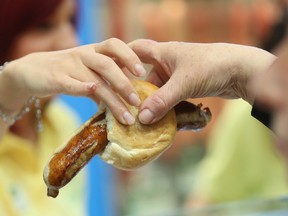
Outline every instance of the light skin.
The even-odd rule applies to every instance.
[[[126,75],[121,69],[126,68],[129,76],[145,76],[145,71],[140,60],[154,66],[147,80],[162,87],[141,104],[139,119],[143,124],[150,124],[158,121],[174,106],[179,102],[188,98],[208,97],[237,98],[242,98],[253,105],[256,94],[259,99],[267,97],[262,95],[253,80],[258,80],[275,60],[275,56],[263,50],[252,47],[222,43],[206,44],[175,42],[167,42],[159,43],[149,40],[137,40],[130,43],[129,47],[118,39],[110,39],[97,44],[74,48],[77,42],[71,22],[71,12],[75,6],[72,0],[66,0],[57,12],[50,17],[48,30],[44,28],[45,34],[40,31],[42,27],[28,31],[19,37],[15,44],[13,58],[21,58],[10,63],[0,75],[0,106],[3,111],[12,114],[17,113],[30,96],[35,95],[42,98],[62,93],[89,96],[97,100],[103,100],[108,106],[119,121],[124,124],[133,124],[135,120],[129,113],[126,107],[120,99],[118,94],[128,103],[136,106],[140,105],[139,99],[134,89]],[[276,122],[282,122],[283,116],[287,114],[287,109],[282,108],[280,117],[275,116]],[[19,121],[14,125],[21,125],[30,116],[30,120],[36,119],[31,114]],[[2,135],[8,127],[2,122],[0,127]],[[270,97],[270,101],[266,98],[273,109],[273,101],[280,99]],[[263,79],[260,83],[270,85],[269,79]],[[27,54],[40,51],[51,51],[46,53]],[[275,124],[275,128],[279,128],[283,123]],[[282,85],[273,86],[286,88],[282,80]],[[282,73],[282,77],[286,78],[286,74]],[[10,89],[8,95],[6,89]],[[288,107],[287,102],[284,107]],[[26,132],[21,134],[30,134]]]
[[[173,107],[179,102],[188,98],[213,97],[220,97],[230,99],[242,98],[253,105],[255,100],[259,102],[273,111],[273,123],[272,128],[282,141],[288,143],[288,99],[287,95],[288,87],[287,63],[288,51],[287,40],[277,54],[278,58],[274,55],[261,49],[253,47],[232,44],[220,43],[204,44],[176,42],[163,42],[159,43],[151,40],[139,39],[128,44],[143,62],[154,65],[147,80],[157,85],[161,88],[149,97],[141,104],[140,109],[139,119],[143,124],[150,124],[156,122],[160,119]]]
[[[154,65],[147,79],[161,88],[144,101],[140,108],[141,112],[139,118],[141,122],[148,124],[158,121],[169,110],[179,102],[188,98],[213,97],[219,97],[232,99],[237,98],[242,98],[251,104],[254,103],[255,92],[251,88],[251,78],[267,69],[272,64],[276,57],[266,51],[253,47],[232,44],[218,43],[205,44],[195,43],[173,42],[164,42],[160,43],[153,41],[140,39],[130,43],[130,46],[143,62]]]
[[[46,104],[50,100],[52,96],[62,93],[74,95],[88,96],[96,100],[100,100],[104,101],[118,120],[124,124],[133,124],[135,120],[130,114],[123,102],[119,98],[118,94],[128,103],[136,106],[140,105],[140,101],[134,88],[125,74],[121,70],[124,66],[131,75],[136,77],[145,75],[145,70],[140,60],[134,52],[124,43],[118,39],[112,38],[97,44],[93,44],[74,48],[77,44],[77,39],[71,19],[74,15],[75,7],[75,2],[71,0],[65,0],[57,10],[51,15],[47,21],[32,29],[28,30],[19,36],[13,47],[10,59],[17,59],[9,63],[0,74],[0,107],[3,112],[13,115],[19,112],[29,97],[36,96],[42,99],[42,104]],[[37,131],[32,127],[24,127],[28,124],[35,124],[35,115],[31,112],[14,124],[12,128],[14,132],[35,142],[37,139]],[[9,127],[1,121],[0,126],[0,135],[2,136]]]

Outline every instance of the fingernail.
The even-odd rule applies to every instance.
[[[135,93],[131,93],[129,96],[129,100],[130,104],[136,106],[140,106],[141,102],[140,98]]]
[[[145,109],[141,111],[139,115],[139,119],[142,123],[147,124],[151,123],[155,116],[155,115],[152,111],[148,109]]]
[[[137,63],[135,66],[135,71],[136,71],[138,75],[142,77],[146,75],[146,71],[144,67],[143,66],[143,65]]]
[[[130,125],[134,124],[135,120],[135,119],[130,113],[126,111],[123,115],[123,117],[125,121],[128,125]]]

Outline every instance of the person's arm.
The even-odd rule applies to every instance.
[[[271,110],[268,109],[264,107],[260,104],[258,103],[254,103],[252,108],[251,115],[258,120],[267,127],[270,128],[271,128],[272,116]]]
[[[253,90],[255,93],[255,103],[253,109],[254,109],[252,114],[258,119],[272,129],[275,133],[283,142],[288,143],[288,95],[288,53],[288,43],[287,39],[281,43],[276,52],[278,57],[276,61],[270,66],[268,70],[264,71],[260,76],[255,76],[255,77],[252,83]],[[263,116],[265,121],[265,115],[267,122],[263,121]]]
[[[219,97],[232,99],[235,98],[242,98],[252,105],[254,104],[255,92],[251,86],[251,82],[257,74],[260,74],[268,68],[275,61],[276,57],[270,53],[258,48],[233,44],[221,43],[204,44],[194,43],[172,42],[160,43],[149,40],[137,40],[130,43],[130,47],[134,50],[141,60],[154,65],[153,69],[147,79],[157,85],[162,87],[143,102],[141,106],[142,111],[139,116],[140,122],[148,124],[158,121],[169,110],[179,102],[188,98],[213,97]]]
[[[130,74],[137,77],[146,74],[141,62],[136,54],[123,42],[117,39],[110,39],[100,43],[83,46],[60,51],[35,53],[28,55],[16,60],[9,62],[0,73],[0,111],[8,116],[13,116],[20,112],[27,102],[32,96],[41,97],[53,96],[61,93],[65,94],[90,97],[95,100],[101,100],[109,107],[115,118],[124,124],[132,124],[134,119],[123,102],[120,97],[124,99],[129,104],[136,106],[140,106],[140,100],[133,86],[124,72],[120,69],[125,67]],[[4,133],[8,126],[0,117],[0,135]]]
[[[149,40],[136,40],[129,45],[143,61],[154,65],[153,69],[148,77],[148,80],[162,87],[144,101],[140,108],[142,111],[138,117],[142,123],[149,124],[158,121],[170,109],[180,101],[188,98],[205,97],[241,98],[250,103],[253,107],[253,116],[261,121],[273,130],[280,140],[288,144],[288,60],[288,44],[286,39],[277,50],[277,56],[258,48],[253,47],[221,43],[211,44],[183,43],[177,42],[159,43]]]

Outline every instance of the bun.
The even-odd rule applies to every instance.
[[[127,126],[120,123],[115,119],[109,109],[106,110],[107,133],[109,142],[104,151],[100,153],[100,157],[109,164],[110,164],[120,169],[129,170],[140,167],[157,158],[162,153],[170,146],[174,138],[177,128],[176,116],[173,108],[166,116],[157,123],[150,125],[144,125],[140,123],[138,119],[139,107],[130,106],[126,104],[129,110],[136,120],[135,124]],[[133,83],[139,96],[141,101],[143,101],[151,94],[159,88],[147,82],[139,80],[134,80]]]

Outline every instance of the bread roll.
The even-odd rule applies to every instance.
[[[108,109],[106,111],[107,133],[109,142],[104,151],[100,153],[100,157],[109,164],[110,164],[120,169],[129,170],[140,167],[146,164],[156,158],[170,146],[176,133],[177,127],[176,117],[174,109],[168,112],[166,116],[157,123],[150,125],[144,125],[140,123],[138,119],[139,107],[130,106],[126,104],[129,110],[136,120],[135,124],[127,126],[120,123],[116,120]],[[134,80],[133,83],[139,96],[141,101],[143,101],[158,88],[150,83],[139,80]]]

